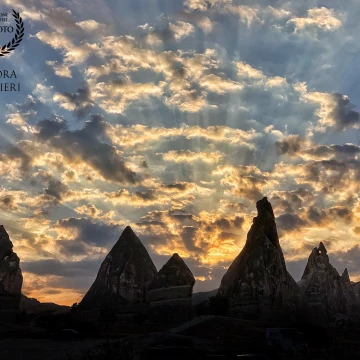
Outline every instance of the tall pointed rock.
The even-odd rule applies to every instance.
[[[20,267],[20,260],[16,253],[13,250],[13,245],[3,225],[0,225],[0,322],[15,322],[16,314],[18,310],[21,297],[21,291],[23,279]]]
[[[97,308],[101,307],[105,304],[120,305],[131,304],[141,304],[146,302],[147,290],[150,283],[156,274],[156,269],[146,249],[129,225],[125,229],[118,240],[104,260],[99,270],[95,281],[92,285],[80,304],[80,309]]]
[[[181,322],[191,318],[192,312],[192,307],[191,300],[193,287],[195,283],[195,279],[191,271],[180,256],[176,252],[161,269],[156,275],[149,287],[149,298],[151,309],[151,315],[153,322],[172,323]]]
[[[298,316],[304,307],[303,295],[295,281],[287,271],[284,258],[278,237],[274,214],[270,202],[265,197],[256,203],[258,215],[254,218],[243,249],[231,265],[223,277],[217,296],[228,297],[230,301],[230,315],[238,317],[245,317],[269,319],[284,317]]]
[[[348,273],[346,268],[341,276],[331,264],[324,244],[320,242],[319,247],[315,247],[310,254],[302,279],[298,283],[301,288],[308,299],[309,307],[312,308],[315,314],[322,314],[323,322],[331,321],[344,316],[350,317],[357,316],[358,310],[357,298],[350,280]]]

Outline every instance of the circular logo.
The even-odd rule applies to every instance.
[[[24,34],[24,24],[22,19],[19,13],[14,10],[11,11],[13,11],[12,15],[15,20],[16,25],[16,29],[14,37],[6,44],[2,46],[0,45],[1,46],[0,51],[0,57],[5,56],[13,51],[21,42],[23,38]],[[1,26],[0,24],[0,33],[13,33],[15,29],[14,28],[13,26]]]

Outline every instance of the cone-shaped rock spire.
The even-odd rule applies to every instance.
[[[176,252],[159,271],[149,286],[149,297],[151,308],[151,317],[154,322],[171,323],[182,322],[191,318],[192,312],[191,298],[193,287],[195,283],[195,279],[192,273],[181,257]]]
[[[277,312],[282,313],[291,313],[296,316],[303,307],[303,297],[297,284],[287,271],[283,254],[279,242],[273,209],[269,201],[265,197],[256,203],[258,214],[254,219],[244,247],[226,272],[222,280],[217,295],[230,298],[230,312],[235,316],[243,317],[252,314],[261,317],[267,317]]]
[[[332,321],[339,316],[345,316],[352,317],[357,316],[358,310],[356,295],[352,285],[346,268],[341,276],[331,264],[324,243],[320,242],[319,246],[314,248],[309,257],[302,279],[298,283],[306,296],[307,297],[310,308],[316,308],[317,313],[322,312],[323,318],[326,317],[326,322]]]
[[[192,273],[181,257],[177,253],[176,252],[160,270],[157,274],[154,279],[151,283],[149,287],[150,290],[155,289],[165,288],[173,286],[189,286],[191,290],[195,282],[195,279]]]
[[[146,302],[146,297],[148,286],[156,274],[156,269],[146,249],[129,225],[124,230],[119,239],[113,247],[102,263],[95,281],[84,297],[80,305],[83,308],[102,307],[105,303],[116,304],[140,304]]]

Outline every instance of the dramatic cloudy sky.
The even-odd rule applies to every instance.
[[[195,292],[217,288],[226,269],[241,249],[255,213],[255,202],[266,195],[273,204],[282,246],[290,273],[299,280],[312,248],[322,241],[327,246],[332,263],[341,272],[347,267],[353,280],[360,280],[360,196],[360,115],[358,111],[360,90],[360,4],[358,0],[296,1],[268,0],[107,0],[5,0],[1,12],[15,8],[25,20],[26,36],[12,56],[1,58],[1,69],[14,69],[22,86],[21,93],[0,93],[0,223],[4,224],[20,257],[24,276],[24,293],[41,300],[69,304],[79,300],[95,278],[99,265],[126,225],[131,225],[148,250],[158,270],[175,251],[182,255],[197,279]]]

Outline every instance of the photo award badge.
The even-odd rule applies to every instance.
[[[5,12],[0,12],[0,59],[6,57],[14,51],[20,44],[23,39],[24,35],[24,23],[19,13],[12,9],[12,15]],[[15,70],[11,70],[5,69],[0,65],[0,79],[4,81],[0,83],[0,92],[20,92],[20,82],[14,82],[17,77]]]
[[[16,48],[21,42],[24,36],[24,24],[22,19],[19,13],[13,10],[12,16],[14,20],[14,24],[8,25],[9,21],[9,14],[5,13],[0,13],[0,31],[1,39],[3,39],[5,35],[9,34],[9,40],[6,44],[1,44],[0,53],[0,57],[6,56],[16,49]]]

